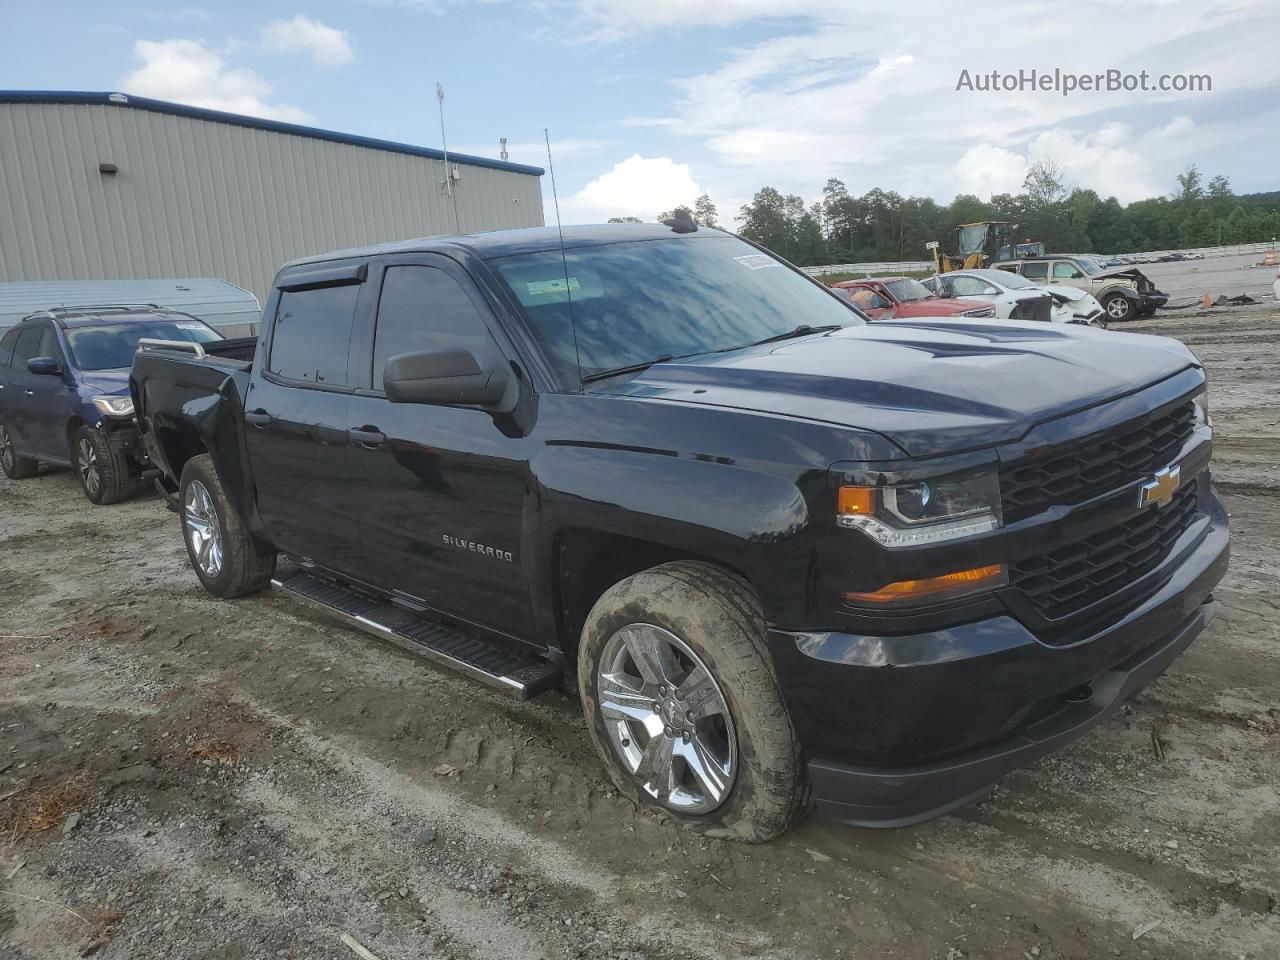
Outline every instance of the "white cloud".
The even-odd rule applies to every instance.
[[[346,32],[299,14],[288,20],[282,19],[273,21],[262,29],[262,42],[266,50],[277,52],[308,52],[316,63],[326,66],[341,65],[352,61],[354,57]]]
[[[1263,94],[1280,82],[1280,58],[1252,55],[1238,44],[1241,36],[1274,32],[1266,10],[1249,0],[1221,0],[1210,16],[1196,0],[1152,0],[1121,5],[1081,0],[1066,21],[1047,2],[1032,2],[1017,16],[997,4],[977,7],[956,18],[953,6],[934,0],[877,7],[872,30],[862,5],[795,0],[573,0],[588,33],[599,39],[625,39],[646,31],[713,27],[781,17],[772,37],[710,57],[711,67],[673,80],[681,94],[663,114],[625,118],[625,122],[706,147],[712,157],[698,160],[702,179],[712,195],[744,194],[765,183],[815,199],[827,177],[840,176],[854,193],[876,186],[948,200],[955,192],[996,193],[1019,189],[1028,162],[1051,156],[1079,184],[1126,201],[1171,189],[1174,173],[1223,135],[1206,117],[1216,95],[1137,92],[956,92],[960,72],[1066,71],[1089,75],[1110,70],[1210,74],[1214,90]],[[1104,32],[1088,24],[1108,23]]]
[[[976,195],[987,200],[992,194],[1007,193],[1016,193],[1021,189],[1028,167],[1028,159],[1013,151],[981,142],[969,148],[956,163],[952,173],[949,194],[963,193]]]
[[[229,67],[220,53],[204,46],[201,42],[184,39],[168,39],[161,41],[137,40],[134,45],[134,55],[142,64],[122,79],[121,88],[128,93],[178,102],[194,106],[298,123],[311,122],[313,118],[297,106],[267,102],[273,87],[253,70]]]
[[[668,157],[646,157],[634,154],[590,182],[579,193],[561,202],[562,219],[568,223],[584,223],[601,222],[613,216],[633,216],[652,221],[659,213],[681,204],[691,204],[703,192],[693,177],[687,164],[678,163]]]

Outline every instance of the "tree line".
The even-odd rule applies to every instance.
[[[828,179],[821,200],[808,204],[798,195],[784,195],[774,187],[763,187],[741,209],[734,230],[799,265],[871,261],[928,259],[925,243],[936,240],[949,247],[955,226],[989,219],[1018,223],[1017,241],[1042,241],[1050,252],[1097,252],[1109,254],[1254,242],[1280,236],[1280,192],[1235,195],[1226,176],[1217,175],[1207,180],[1194,164],[1176,178],[1177,186],[1170,194],[1122,205],[1113,197],[1103,198],[1094,190],[1068,184],[1060,167],[1048,161],[1031,165],[1020,193],[993,195],[988,202],[964,193],[945,206],[927,197],[907,196],[875,188],[855,197],[839,178]],[[706,194],[693,203],[658,216],[662,222],[682,210],[699,224],[717,226],[717,208]],[[610,222],[639,221],[628,216]]]

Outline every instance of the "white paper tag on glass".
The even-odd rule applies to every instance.
[[[734,259],[749,270],[756,270],[781,266],[780,262],[765,254],[754,254],[736,257]]]

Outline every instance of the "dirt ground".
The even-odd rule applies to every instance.
[[[575,699],[556,693],[522,704],[346,628],[286,597],[264,595],[230,603],[208,599],[187,566],[176,519],[153,496],[102,509],[90,506],[64,470],[0,488],[0,958],[341,958],[357,956],[339,938],[345,933],[380,958],[811,958],[1267,958],[1280,957],[1280,613],[1280,411],[1276,405],[1280,313],[1253,311],[1133,324],[1181,337],[1209,363],[1217,434],[1216,477],[1234,518],[1234,554],[1215,625],[1155,684],[1115,718],[1064,751],[1008,778],[988,800],[918,828],[876,833],[809,822],[780,840],[757,848],[698,838],[634,808],[612,791],[591,748]]]

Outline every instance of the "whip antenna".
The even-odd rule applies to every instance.
[[[573,335],[575,355],[581,382],[582,372],[581,361],[574,314],[571,288],[559,208],[558,203],[558,196],[548,130],[544,127],[544,137],[546,144],[549,170],[553,192],[553,198],[565,286],[571,329]]]
[[[442,148],[445,172],[445,181],[447,193],[453,211],[456,233],[461,233],[460,225],[456,201],[452,185],[453,179],[448,159],[447,144],[445,133],[444,106],[444,92],[441,83],[436,81],[436,96],[439,108],[442,142]]]

